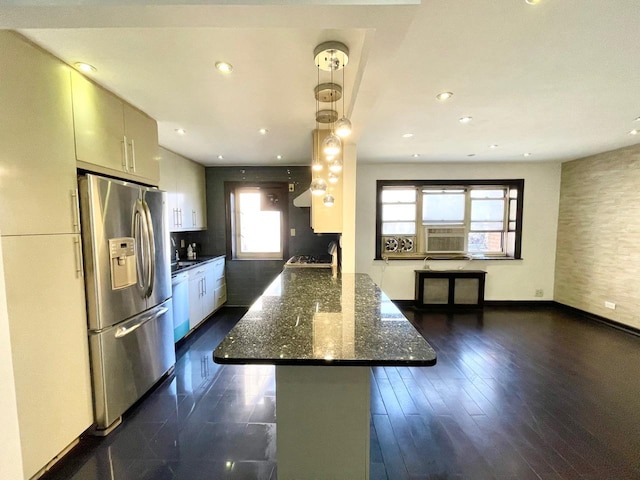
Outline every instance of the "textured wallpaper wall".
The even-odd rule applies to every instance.
[[[562,167],[556,259],[554,299],[558,302],[640,329],[640,144],[565,163]],[[605,308],[605,301],[616,303],[615,310]]]

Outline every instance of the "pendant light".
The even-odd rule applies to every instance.
[[[340,151],[342,146],[340,138],[335,134],[335,122],[332,122],[332,127],[331,132],[327,135],[323,141],[323,152],[327,155],[337,155]],[[334,61],[331,61],[330,66],[330,83],[333,84],[333,72],[336,65]],[[331,98],[331,105],[333,110],[335,111],[334,104],[335,98],[335,94]],[[334,54],[331,52],[332,60]]]
[[[335,158],[329,165],[329,171],[333,173],[340,173],[342,170],[343,166],[342,162],[340,158]]]
[[[335,200],[334,196],[329,193],[327,193],[323,199],[323,203],[326,207],[330,207],[334,206]]]
[[[342,117],[336,122],[335,127],[335,131],[338,136],[342,138],[346,138],[350,135],[352,130],[352,126],[350,120],[346,117],[345,106],[345,97],[344,93],[345,89],[345,70],[346,69],[342,68],[342,86],[343,90],[342,101]]]
[[[328,186],[326,181],[324,179],[320,178],[315,178],[312,182],[310,186],[311,193],[316,196],[320,196],[324,194],[327,190]]]
[[[317,46],[314,52],[314,57],[318,77],[315,89],[316,105],[316,131],[314,135],[314,157],[312,165],[313,175],[310,190],[314,196],[322,197],[324,207],[332,207],[335,203],[335,198],[331,191],[332,185],[336,185],[339,181],[342,168],[342,138],[351,133],[351,123],[346,117],[344,95],[344,81],[345,77],[343,69],[343,87],[333,83],[333,72],[344,68],[348,62],[349,51],[345,45],[339,42],[332,41],[323,43]],[[330,73],[330,83],[320,83],[320,69]],[[336,104],[342,97],[342,118],[338,119]],[[320,177],[324,162],[320,162],[322,156],[327,163],[329,172]],[[319,123],[329,124],[328,132],[319,130]],[[321,110],[319,102],[330,103],[330,108]]]
[[[348,62],[348,57],[349,53],[348,49],[344,44],[334,41],[328,41],[317,46],[314,52],[315,58],[315,63],[317,68],[331,73],[331,83],[333,83],[333,72],[344,68]],[[322,150],[327,155],[337,155],[340,151],[342,147],[340,137],[336,136],[335,123],[332,123],[331,132],[327,135],[323,141]]]

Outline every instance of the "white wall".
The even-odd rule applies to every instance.
[[[356,222],[356,272],[368,273],[393,300],[410,300],[414,298],[414,270],[423,268],[423,261],[405,260],[375,261],[375,222],[376,180],[383,180],[516,179],[521,178],[525,179],[523,217],[522,260],[511,261],[503,260],[466,262],[462,261],[431,261],[427,263],[432,270],[461,268],[487,270],[485,300],[552,300],[554,288],[554,271],[561,170],[561,163],[523,163],[382,164],[359,163],[357,173]],[[543,298],[535,298],[535,289],[543,289]]]
[[[5,291],[5,286],[2,251],[2,245],[0,241],[0,387],[0,418],[2,445],[0,449],[0,479],[21,479],[23,470],[15,390],[9,329],[9,323]]]

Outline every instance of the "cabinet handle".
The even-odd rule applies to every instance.
[[[136,172],[136,165],[135,146],[134,139],[131,139],[131,154],[132,164],[131,162],[133,172]]]
[[[127,137],[123,135],[123,170],[128,173],[128,150]]]
[[[173,223],[174,227],[178,227],[178,221],[177,212],[177,208],[174,208],[173,211]]]
[[[83,278],[83,263],[81,245],[80,240],[77,235],[74,239],[74,248],[76,264],[76,278]]]
[[[182,227],[183,225],[182,219],[183,221],[182,214],[182,208],[178,209],[179,215],[179,225],[177,226]]]
[[[73,225],[74,233],[81,233],[80,224],[80,214],[79,199],[78,190],[76,189],[71,191],[73,210],[72,214],[73,216]]]
[[[203,296],[206,295],[207,291],[206,284],[206,278],[207,277],[203,278]]]
[[[196,221],[196,212],[194,209],[192,212],[192,223],[195,228],[197,222]]]

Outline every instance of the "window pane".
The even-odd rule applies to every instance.
[[[471,198],[505,198],[505,190],[501,189],[473,189],[470,193]]]
[[[517,204],[517,200],[512,198],[509,202],[509,220],[511,221],[515,221],[516,219]]]
[[[478,253],[498,253],[502,252],[503,245],[502,244],[503,234],[500,232],[487,232],[481,233],[475,232],[469,234],[468,243],[468,251]]]
[[[471,208],[471,221],[502,221],[504,213],[504,200],[473,200]]]
[[[508,230],[511,231],[515,231],[516,229],[516,222],[509,222],[508,226]]]
[[[435,194],[423,192],[423,210],[422,219],[424,224],[453,223],[461,223],[464,221],[465,201],[465,194]]]
[[[416,188],[411,188],[409,189],[382,189],[382,203],[416,203]]]
[[[509,197],[513,199],[516,199],[518,194],[518,190],[514,188],[509,190]]]
[[[386,222],[382,224],[382,235],[413,235],[416,233],[415,222]]]
[[[241,192],[238,196],[239,219],[240,235],[240,252],[245,253],[277,253],[281,252],[281,212],[277,211],[260,211],[260,202],[261,196],[259,192]]]
[[[471,231],[504,231],[504,226],[503,222],[471,222],[470,227]]]
[[[416,213],[416,204],[387,204],[382,206],[382,220],[385,221],[401,220],[410,221],[415,221]]]

